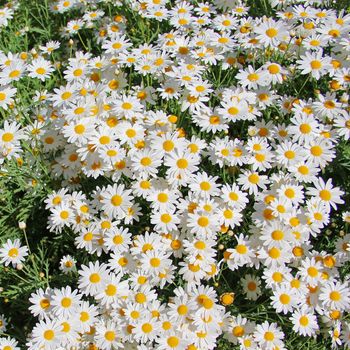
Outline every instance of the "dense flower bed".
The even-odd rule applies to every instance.
[[[46,238],[36,234],[39,225],[26,214],[10,234],[4,234],[0,254],[3,267],[0,274],[11,274],[13,286],[35,274],[39,279],[28,287],[25,307],[30,313],[24,339],[16,339],[16,317],[6,305],[0,328],[4,334],[0,340],[0,350],[18,350],[22,346],[31,350],[116,349],[202,350],[231,348],[273,350],[292,349],[312,338],[317,346],[350,346],[350,287],[347,277],[350,248],[348,228],[350,213],[345,205],[348,167],[332,167],[346,158],[350,133],[349,96],[350,15],[333,8],[331,3],[315,0],[306,1],[274,0],[259,2],[216,0],[206,2],[157,0],[111,1],[63,0],[39,6],[43,19],[32,16],[38,21],[53,21],[49,31],[31,33],[30,22],[17,35],[27,40],[27,49],[3,47],[0,56],[0,160],[2,177],[12,183],[25,174],[33,208],[41,208],[36,220],[45,220],[47,226],[39,228]],[[23,10],[23,4],[11,2],[0,10],[0,26],[5,30]],[[38,254],[49,250],[51,244],[57,248],[59,264],[52,257]]]

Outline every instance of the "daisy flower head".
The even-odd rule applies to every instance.
[[[239,81],[242,87],[250,89],[256,89],[260,86],[264,86],[268,85],[268,80],[266,72],[262,69],[259,69],[255,70],[253,66],[249,65],[247,69],[245,70],[241,70],[236,76],[236,77]]]
[[[338,282],[329,282],[322,286],[320,294],[320,299],[325,307],[329,308],[332,310],[338,310],[343,311],[348,309],[350,305],[350,289],[347,283],[343,283],[336,281]]]
[[[133,198],[131,195],[131,190],[127,190],[124,185],[119,185],[115,184],[114,186],[109,185],[105,188],[103,188],[100,194],[101,198],[102,210],[104,210],[107,215],[111,218],[115,218],[120,220],[126,217],[128,208],[131,206]]]
[[[290,318],[293,324],[293,331],[303,336],[312,336],[319,328],[317,321],[316,315],[310,311],[307,306],[304,306],[300,309],[295,309],[293,312],[292,316]]]
[[[122,96],[118,96],[116,101],[114,104],[113,111],[119,116],[124,117],[128,119],[132,119],[133,117],[138,116],[142,112],[144,107],[143,106],[140,102],[137,97],[124,95],[120,95]]]
[[[135,339],[144,343],[148,341],[152,341],[156,339],[158,331],[159,331],[160,327],[160,323],[154,318],[149,317],[145,317],[140,319],[139,319],[133,331],[135,335]]]
[[[54,70],[50,62],[41,57],[38,58],[33,60],[31,64],[27,66],[27,69],[29,74],[28,75],[33,78],[37,78],[41,80],[42,81],[44,81],[50,77],[50,75]]]
[[[244,171],[238,178],[238,184],[240,184],[241,185],[243,190],[245,190],[250,194],[252,194],[257,195],[259,191],[268,189],[266,185],[270,182],[269,181],[266,175],[262,175],[257,172],[251,171]]]
[[[123,300],[127,298],[129,293],[129,287],[127,281],[121,281],[121,274],[116,274],[110,273],[108,282],[106,284],[105,288],[100,293],[95,296],[96,300],[98,300],[100,304],[107,307],[111,307],[116,308],[116,306],[120,304]]]
[[[252,334],[252,333],[254,329],[254,324],[247,319],[239,315],[237,316],[230,317],[227,329],[227,334],[225,334],[228,340],[234,344],[238,344],[243,337]]]
[[[272,306],[276,309],[276,312],[286,314],[293,311],[297,307],[298,303],[297,294],[292,289],[291,291],[289,285],[285,284],[283,284],[279,286],[273,291],[273,295],[271,298],[272,302]]]
[[[94,295],[98,294],[105,285],[108,278],[108,270],[107,265],[99,263],[99,260],[94,263],[90,262],[88,266],[82,265],[80,270],[78,271],[79,275],[79,289],[83,294],[88,295]]]
[[[219,177],[213,177],[208,175],[208,174],[204,172],[194,175],[193,179],[190,185],[189,186],[192,191],[205,198],[208,197],[217,195],[219,192],[219,187],[216,181]]]
[[[319,100],[314,102],[313,107],[315,111],[317,116],[321,118],[327,118],[332,119],[336,117],[338,114],[343,115],[345,114],[341,107],[341,103],[337,101],[335,94],[326,93],[325,95],[320,94],[317,96]]]
[[[6,110],[14,103],[14,97],[16,94],[17,90],[16,88],[12,88],[9,86],[5,86],[0,88],[0,107]]]
[[[80,296],[77,290],[72,290],[70,286],[60,289],[55,289],[52,293],[51,300],[52,310],[54,314],[58,317],[68,317],[73,315],[78,307],[80,302]]]
[[[6,332],[7,328],[7,325],[8,323],[4,315],[2,314],[0,314],[0,330],[2,333]]]
[[[15,122],[10,123],[8,120],[5,120],[3,127],[0,130],[0,147],[6,148],[8,147],[10,152],[14,146],[18,145],[20,140],[26,138],[24,134],[24,130],[21,127],[21,125]]]
[[[85,144],[94,133],[95,129],[95,125],[93,123],[90,118],[82,118],[74,122],[72,122],[68,124],[63,127],[63,134],[67,139],[67,141],[71,143],[75,143],[79,145],[81,145]]]
[[[305,258],[303,262],[303,265],[299,267],[299,273],[302,280],[309,284],[313,286],[317,285],[321,280],[322,278],[323,267],[321,263],[322,262],[316,261],[314,257],[310,258]]]
[[[268,349],[272,349],[277,346],[278,347],[279,347],[283,346],[283,342],[284,334],[277,325],[276,323],[271,323],[271,324],[266,321],[264,323],[256,326],[256,329],[254,333],[254,338],[257,343],[263,348]]]
[[[110,258],[108,262],[108,267],[114,271],[116,273],[123,273],[121,274],[129,273],[133,272],[135,269],[136,263],[133,257],[130,253],[126,252],[120,252],[118,251],[111,254],[110,253]]]
[[[255,31],[257,35],[258,40],[266,47],[270,46],[275,48],[282,41],[288,42],[289,36],[287,29],[282,21],[275,21],[271,19],[267,19],[267,20],[262,22],[261,24],[256,27]]]
[[[269,85],[278,84],[282,84],[283,82],[283,78],[287,73],[286,69],[283,68],[280,64],[273,62],[268,62],[264,65],[266,73],[266,77],[268,84]]]
[[[151,224],[155,225],[153,229],[157,232],[162,232],[166,231],[167,232],[175,231],[177,230],[177,226],[180,222],[180,218],[174,210],[175,209],[170,209],[166,210],[165,209],[158,211],[154,212],[151,216]]]
[[[290,167],[290,171],[296,179],[296,180],[307,183],[317,181],[317,175],[320,171],[320,169],[311,161],[301,161]]]
[[[51,55],[53,51],[57,50],[60,46],[60,43],[57,41],[49,41],[44,45],[39,46],[40,50],[44,53],[48,53],[46,54]]]
[[[261,284],[261,280],[257,277],[249,274],[247,274],[240,280],[244,292],[248,300],[257,300],[258,298],[261,294],[261,287],[260,289]]]
[[[147,251],[141,260],[142,268],[146,275],[150,274],[151,275],[157,275],[165,270],[170,267],[170,266],[172,262],[169,258],[169,254],[163,253],[164,252]]]
[[[350,114],[342,115],[344,114],[338,114],[334,119],[334,126],[337,127],[338,132],[345,140],[349,140],[350,138]]]
[[[26,246],[21,246],[21,243],[19,239],[14,239],[16,240],[12,241],[9,239],[1,246],[0,250],[0,254],[1,262],[2,263],[6,266],[10,264],[14,267],[15,267],[23,262],[28,254],[28,247]]]
[[[183,334],[179,332],[176,332],[172,331],[164,337],[159,337],[156,341],[158,345],[158,349],[161,350],[186,350],[190,344],[190,340],[183,336]]]
[[[155,186],[154,191],[150,192],[148,197],[151,202],[151,206],[156,210],[175,210],[175,203],[178,198],[179,198],[179,194],[177,190],[170,189],[166,187],[164,188],[160,186],[158,187],[156,183]]]
[[[11,350],[19,350],[21,349],[17,346],[18,344],[18,343],[15,339],[8,337],[3,337],[1,338],[0,339],[0,348],[6,350],[6,349]]]
[[[197,170],[200,159],[198,155],[191,152],[187,150],[188,151],[175,151],[169,154],[165,157],[164,164],[168,167],[167,172],[168,181],[174,184],[185,185],[189,183],[191,179],[193,173]]]
[[[0,11],[0,27],[6,27],[8,24],[9,20],[11,20],[12,19],[14,14],[14,10],[10,8],[5,6],[6,7],[1,8]]]
[[[330,62],[331,62],[329,57],[323,55],[323,50],[318,51],[313,53],[307,52],[302,56],[300,60],[297,61],[298,67],[301,71],[301,74],[305,75],[307,74],[311,74],[311,76],[317,80],[322,76],[327,73],[331,66]]]
[[[349,223],[350,223],[350,211],[346,211],[342,214],[342,218],[344,222]]]
[[[128,152],[131,157],[131,167],[134,172],[135,176],[147,176],[156,177],[159,168],[162,162],[162,158],[158,152],[147,149],[133,152]]]
[[[96,342],[97,346],[103,349],[110,350],[114,349],[123,348],[122,341],[122,337],[121,330],[118,324],[110,320],[105,321],[101,321],[96,324]]]
[[[223,100],[221,103],[221,107],[217,109],[217,111],[225,120],[234,122],[238,120],[243,119],[244,117],[248,112],[249,107],[247,101],[243,100],[235,99],[228,101]],[[245,74],[243,72],[240,78],[244,79]],[[242,80],[242,84],[245,84],[245,80]],[[248,79],[249,81],[249,77],[247,75]]]
[[[255,252],[248,237],[241,234],[237,238],[237,243],[234,248],[230,248],[226,250],[228,257],[227,264],[230,269],[234,271],[235,270],[242,266],[251,264],[253,256],[255,258]]]
[[[26,70],[26,65],[22,62],[21,62],[17,60],[12,62],[7,66],[0,72],[0,83],[1,85],[5,85],[13,82],[18,81],[22,78]]]
[[[293,135],[293,141],[298,141],[299,143],[312,141],[320,132],[320,125],[318,121],[312,115],[306,114],[297,114],[291,118],[292,125],[289,126],[288,130],[291,135]]]
[[[191,212],[188,216],[187,223],[188,228],[192,233],[196,233],[198,238],[205,237],[213,235],[220,230],[220,227],[217,215],[208,213],[204,210],[197,210],[192,214]]]
[[[322,202],[329,210],[332,208],[336,210],[337,208],[337,204],[342,204],[345,202],[340,198],[345,193],[338,187],[333,187],[331,178],[326,181],[326,184],[322,178],[318,178],[318,180],[314,182],[314,187],[308,189],[307,194],[313,196]]]
[[[213,111],[212,110],[204,111],[194,111],[193,115],[192,116],[192,121],[197,125],[205,132],[209,132],[214,133],[228,130],[228,126],[225,122],[223,116],[219,112],[217,109]]]
[[[231,186],[227,184],[224,184],[221,188],[222,196],[223,200],[231,206],[235,208],[244,209],[249,201],[247,197],[247,194],[242,191],[240,187],[236,184],[232,184]]]
[[[74,213],[72,209],[69,205],[68,203],[62,203],[56,207],[51,209],[51,214],[49,218],[50,226],[51,227],[60,232],[63,228],[65,226],[70,226],[74,221]]]
[[[64,255],[60,261],[60,267],[59,265],[60,270],[66,273],[70,272],[74,270],[76,266],[76,261],[72,256],[68,255],[65,256]]]
[[[131,242],[131,234],[127,228],[115,228],[112,230],[108,231],[104,237],[104,244],[108,250],[115,252],[117,251],[122,252],[127,250]]]
[[[51,302],[52,291],[49,289],[44,290],[41,288],[34,293],[32,293],[29,299],[30,303],[32,304],[29,308],[29,309],[34,316],[39,316],[39,319],[44,318],[42,317],[47,316],[51,313],[52,309]]]
[[[268,248],[260,248],[258,252],[258,258],[263,261],[264,265],[265,265],[272,268],[276,268],[279,266],[284,265],[292,260],[291,246],[289,244],[285,244],[282,248],[276,245],[273,245]]]
[[[317,167],[323,168],[336,157],[334,147],[327,139],[321,138],[315,138],[304,146],[307,151],[308,159]]]
[[[279,144],[276,149],[276,154],[277,152],[276,158],[275,158],[278,163],[288,168],[293,165],[304,160],[306,152],[299,145],[294,142],[290,141],[284,141]]]
[[[60,324],[59,320],[54,320],[44,319],[46,320],[39,321],[33,329],[32,338],[32,344],[39,348],[42,347],[49,350],[55,350],[60,345],[63,334],[61,330],[62,328]]]

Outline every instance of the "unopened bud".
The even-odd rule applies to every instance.
[[[26,228],[26,223],[24,221],[20,221],[18,224],[18,225],[21,230],[25,230]]]

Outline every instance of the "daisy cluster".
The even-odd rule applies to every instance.
[[[61,68],[54,55],[61,43],[52,41],[28,53],[1,53],[0,58],[0,108],[16,115],[16,83],[24,78],[46,83],[60,68],[61,83],[49,91],[37,90],[33,99],[35,106],[29,112],[35,120],[25,126],[14,119],[6,120],[0,132],[0,165],[13,159],[22,165],[27,146],[38,149],[51,167],[51,176],[61,181],[61,188],[51,193],[44,202],[48,211],[48,229],[54,233],[68,232],[74,236],[76,248],[90,256],[90,262],[81,265],[74,256],[64,256],[59,266],[63,273],[78,272],[77,286],[40,289],[31,295],[30,312],[39,319],[27,340],[28,349],[122,349],[197,350],[215,349],[221,335],[241,349],[286,350],[282,325],[267,321],[256,323],[230,308],[239,293],[248,304],[267,294],[269,307],[292,324],[293,331],[302,336],[313,337],[321,333],[330,335],[333,347],[350,345],[350,325],[347,320],[350,303],[350,287],[339,271],[350,259],[350,233],[337,238],[333,252],[319,250],[313,245],[325,232],[334,211],[344,204],[343,191],[323,174],[335,157],[338,144],[350,139],[349,88],[350,16],[327,8],[324,1],[269,1],[274,15],[252,18],[246,2],[219,0],[207,2],[154,0],[128,2],[130,11],[147,23],[156,23],[158,30],[147,42],[136,41],[126,17],[117,12],[113,17],[103,9],[103,1],[62,0],[53,3],[51,10],[56,15],[77,11],[80,18],[69,20],[60,34],[73,42],[82,30],[90,30],[101,52],[100,56],[73,49]],[[16,266],[28,253],[17,241],[8,243],[0,251],[2,262]],[[0,349],[18,349],[13,339],[1,338]],[[227,293],[218,295],[217,288],[226,284]],[[224,282],[233,275],[238,277],[234,285]],[[344,225],[350,221],[349,212],[343,212]]]

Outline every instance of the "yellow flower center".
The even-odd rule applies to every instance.
[[[305,327],[309,324],[309,320],[307,316],[301,316],[299,320],[300,325],[304,326]]]
[[[2,136],[2,141],[5,142],[10,142],[14,139],[14,135],[11,133],[7,132],[6,134],[5,132]]]
[[[40,67],[36,69],[36,73],[40,74],[41,75],[45,74],[46,72],[46,70],[44,68]]]
[[[115,332],[113,331],[106,331],[104,335],[104,336],[106,340],[111,342],[115,340],[116,336]]]
[[[323,151],[321,147],[319,146],[312,146],[310,150],[310,151],[312,155],[317,157],[322,155]]]
[[[182,316],[187,314],[188,312],[188,308],[187,306],[182,304],[183,305],[180,305],[177,309],[178,314]]]
[[[75,126],[74,129],[75,133],[79,134],[83,134],[85,131],[85,126],[81,124],[79,124]]]
[[[47,330],[45,331],[44,331],[43,335],[44,339],[49,341],[53,339],[55,335],[54,331],[52,330]]]
[[[311,68],[315,70],[317,70],[321,68],[322,66],[322,65],[321,61],[317,60],[314,60],[310,62]]]
[[[116,294],[117,290],[116,286],[111,284],[107,285],[107,286],[105,290],[105,294],[108,296],[114,296]]]
[[[337,301],[341,300],[341,294],[337,291],[333,291],[329,294],[329,298],[333,301]]]
[[[321,190],[319,193],[319,197],[324,201],[330,201],[331,197],[331,192],[329,190],[323,189],[325,190]]]
[[[42,309],[46,309],[50,307],[50,301],[47,299],[45,298],[40,301],[40,306]]]
[[[208,226],[209,222],[209,219],[207,217],[203,216],[202,216],[198,218],[197,222],[200,227],[204,227]]]
[[[266,333],[265,331],[264,338],[266,341],[273,341],[275,337],[273,333],[269,331],[267,331]]]
[[[151,258],[150,261],[150,265],[153,267],[159,267],[161,262],[159,258]]]
[[[169,223],[171,220],[171,215],[170,215],[166,213],[164,214],[162,214],[161,217],[161,221],[164,223]]]
[[[245,245],[239,244],[235,247],[235,248],[238,253],[241,254],[246,254],[247,252],[247,247]]]
[[[257,184],[259,181],[259,175],[255,173],[254,173],[250,175],[249,174],[248,181],[253,184]]]
[[[175,348],[179,345],[179,338],[174,336],[169,337],[167,340],[167,344],[170,346],[168,347]]]
[[[178,159],[176,165],[177,163],[177,167],[180,169],[184,169],[188,167],[188,161],[186,159],[182,158],[180,159]]]
[[[120,206],[122,204],[123,200],[122,196],[118,195],[113,195],[111,199],[111,204],[112,202],[113,206]]]
[[[274,240],[278,241],[283,239],[284,238],[284,234],[283,231],[279,230],[274,230],[276,231],[273,231],[271,235],[273,239]]]
[[[152,332],[153,328],[153,327],[150,323],[146,323],[144,324],[143,324],[141,328],[143,329],[141,330],[145,333],[149,333]]]
[[[281,294],[279,298],[280,302],[284,305],[286,305],[290,303],[291,299],[289,295],[285,294]]]
[[[318,272],[317,268],[313,267],[309,267],[307,270],[307,272],[309,276],[314,278],[315,277],[319,274],[319,270]]]
[[[266,33],[266,34],[269,38],[273,38],[273,37],[277,36],[278,32],[278,30],[274,28],[271,28],[267,29],[265,33]]]
[[[92,273],[89,278],[90,282],[93,283],[99,283],[101,280],[101,278],[99,274],[97,273]]]
[[[69,308],[71,306],[72,302],[71,298],[65,297],[63,299],[62,297],[61,303],[62,307],[67,308]]]

